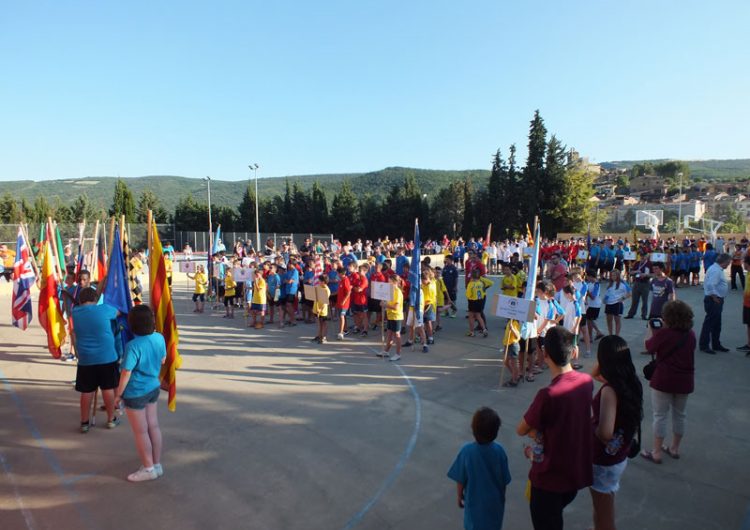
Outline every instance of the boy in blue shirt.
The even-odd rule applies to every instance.
[[[456,458],[447,475],[457,483],[458,507],[464,510],[464,529],[469,530],[501,530],[503,521],[505,502],[505,490],[511,480],[506,453],[501,445],[495,442],[501,422],[497,413],[491,408],[483,407],[476,411],[472,419],[472,431],[476,441],[463,446]]]

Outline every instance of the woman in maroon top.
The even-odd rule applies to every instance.
[[[645,345],[647,351],[655,354],[657,364],[650,383],[652,397],[654,442],[653,449],[642,451],[641,456],[660,465],[663,451],[675,459],[679,459],[679,447],[684,435],[687,397],[694,389],[694,353],[697,340],[693,331],[693,312],[687,304],[679,299],[665,303],[662,313],[663,326],[655,331],[649,324]],[[671,446],[663,444],[667,433],[667,419],[670,409],[672,413],[672,430],[673,434]]]
[[[628,346],[625,340],[616,335],[610,335],[603,338],[598,346],[597,359],[592,375],[603,384],[592,403],[593,415],[593,483],[589,490],[592,497],[594,526],[596,530],[615,530],[615,494],[619,489],[619,481],[627,465],[627,459],[632,441],[642,418],[643,389],[636,373]]]

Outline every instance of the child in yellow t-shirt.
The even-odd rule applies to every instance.
[[[313,313],[317,318],[317,336],[312,340],[321,344],[327,343],[327,329],[328,323],[329,301],[331,294],[328,285],[328,278],[327,274],[321,274],[318,278],[319,282],[316,288],[316,299],[313,305]],[[324,291],[318,299],[318,292],[321,288]]]
[[[450,297],[447,287],[441,275],[441,267],[435,267],[436,289],[437,293],[436,314],[436,324],[435,331],[438,331],[442,329],[441,323],[441,313],[445,312],[444,316],[448,316],[448,311],[453,302]]]
[[[224,284],[225,291],[224,294],[224,303],[226,310],[225,318],[234,319],[234,300],[236,292],[236,283],[233,277],[232,269],[228,267],[225,273]]]
[[[403,307],[404,301],[402,286],[402,279],[398,276],[394,274],[389,279],[393,294],[391,300],[380,302],[386,308],[387,330],[386,342],[382,352],[376,353],[380,357],[389,357],[389,361],[397,361],[401,359],[401,333],[404,311]],[[390,355],[389,350],[394,342],[397,350],[394,355]]]
[[[519,290],[518,278],[513,274],[510,265],[507,264],[502,266],[503,278],[500,286],[503,295],[513,297],[517,297]]]
[[[195,281],[195,286],[192,299],[195,305],[194,313],[204,313],[205,298],[207,285],[207,279],[203,265],[197,265],[195,274],[186,273],[188,278]]]
[[[267,297],[266,282],[263,277],[263,270],[259,267],[256,268],[254,273],[253,290],[250,309],[253,317],[252,328],[259,329],[263,328],[264,317],[266,310]],[[257,320],[260,315],[260,321]]]
[[[480,326],[482,334],[485,338],[488,336],[488,331],[483,317],[482,316],[486,299],[487,289],[492,286],[494,282],[485,277],[480,277],[480,270],[474,269],[471,273],[471,279],[466,288],[466,294],[468,302],[469,318],[469,330],[466,335],[471,337],[475,336],[474,329],[476,321]]]
[[[505,349],[504,361],[505,365],[511,372],[511,379],[503,383],[503,386],[512,387],[516,387],[522,378],[519,366],[519,360],[521,333],[520,321],[515,320],[508,320],[506,326],[503,339],[503,345]]]

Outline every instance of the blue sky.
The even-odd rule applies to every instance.
[[[6,3],[0,16],[0,53],[2,117],[0,132],[0,180],[66,178],[100,175],[133,176],[167,174],[234,180],[248,178],[247,163],[260,163],[260,176],[369,171],[395,165],[439,169],[488,168],[492,152],[515,142],[525,157],[526,132],[534,110],[539,108],[550,131],[595,161],[665,157],[689,159],[750,157],[747,127],[750,122],[750,1],[733,1],[471,1],[377,1],[104,2],[46,1]]]

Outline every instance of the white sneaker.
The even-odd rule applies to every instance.
[[[389,355],[389,353],[384,351],[381,351],[376,353],[376,355],[379,357],[388,357]]]
[[[398,353],[394,354],[389,357],[389,361],[393,362],[398,361],[402,358],[401,357]]]
[[[158,475],[157,471],[153,468],[149,470],[141,466],[138,471],[137,471],[127,476],[128,481],[135,482],[149,481],[157,479],[159,475]]]
[[[342,341],[340,340],[344,340],[344,335],[343,333],[339,333],[338,335],[337,333],[337,340]]]
[[[154,464],[154,469],[156,472],[158,477],[164,476],[163,475],[164,473],[163,468],[161,464]]]

